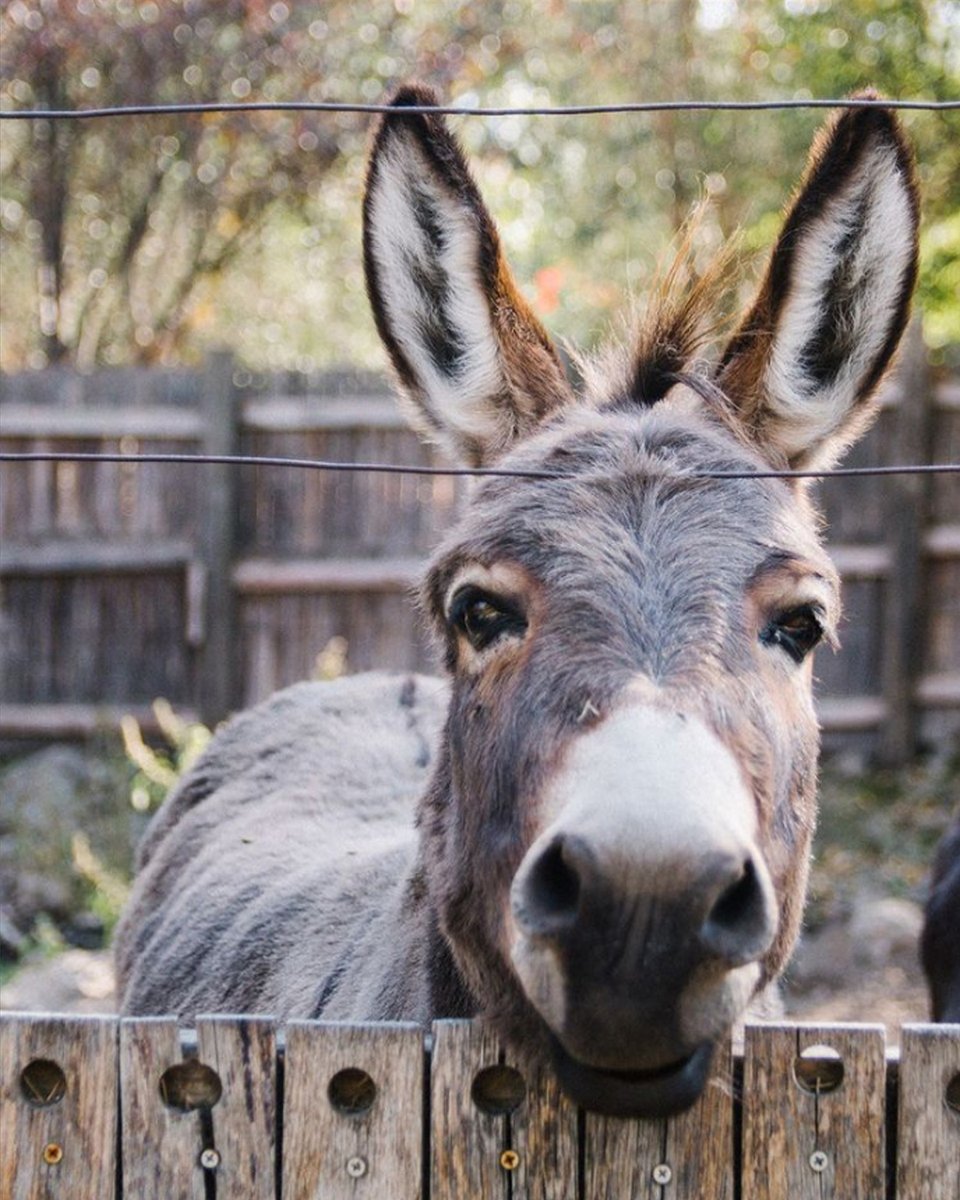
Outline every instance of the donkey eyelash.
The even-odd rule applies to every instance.
[[[527,629],[527,621],[516,604],[474,585],[469,585],[460,589],[452,598],[447,616],[448,623],[466,638],[476,651],[484,650],[505,635],[522,636]]]
[[[826,633],[825,615],[819,605],[804,604],[779,613],[761,632],[760,639],[763,644],[781,648],[799,665],[822,640]]]

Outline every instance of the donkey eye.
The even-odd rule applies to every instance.
[[[808,604],[787,611],[776,617],[764,630],[761,635],[761,641],[766,644],[778,646],[784,649],[796,663],[800,663],[814,648],[824,636],[824,626],[816,609]]]
[[[511,603],[472,586],[463,589],[454,596],[449,613],[449,622],[466,637],[475,650],[483,650],[506,634],[521,635],[526,631],[526,622],[520,611]]]

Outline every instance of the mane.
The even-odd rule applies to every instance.
[[[661,400],[676,383],[684,382],[699,392],[713,394],[714,365],[709,351],[732,329],[732,303],[739,278],[737,267],[740,236],[730,237],[702,268],[696,263],[695,242],[704,218],[704,207],[700,205],[680,229],[669,257],[661,264],[648,295],[644,310],[628,318],[630,332],[621,340],[604,345],[595,353],[574,356],[588,397],[598,404],[619,406],[631,404],[651,406]]]

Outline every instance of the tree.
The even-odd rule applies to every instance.
[[[400,78],[420,77],[458,103],[521,106],[690,98],[776,99],[840,95],[871,84],[890,96],[948,98],[960,92],[960,4],[955,0],[667,0],[407,0],[329,1],[321,7],[263,0],[14,0],[2,10],[2,100],[9,107],[256,98],[379,101]],[[231,345],[252,368],[348,359],[382,362],[363,296],[359,246],[359,209],[368,118],[271,114],[0,126],[3,362],[185,360],[212,342]],[[593,342],[629,293],[642,301],[669,238],[701,195],[711,202],[696,248],[704,259],[737,227],[748,247],[765,248],[821,113],[781,111],[761,114],[684,112],[640,116],[467,118],[455,123],[471,152],[520,278],[554,331],[581,344]],[[905,118],[920,159],[924,198],[922,300],[930,337],[943,348],[960,341],[960,226],[960,147],[955,114],[915,114]]]
[[[72,355],[81,365],[121,355],[148,361],[175,355],[189,328],[191,303],[201,283],[225,273],[280,208],[296,208],[336,161],[344,137],[362,126],[356,117],[334,121],[311,114],[240,114],[214,118],[128,118],[97,122],[43,121],[4,127],[3,161],[5,249],[21,267],[35,262],[38,318],[44,359],[54,364]],[[2,14],[4,96],[8,104],[55,109],[217,100],[331,98],[329,23],[314,10],[257,0],[178,0],[164,4],[109,0],[56,0],[52,2],[8,4]],[[375,6],[387,32],[396,14],[392,6]]]

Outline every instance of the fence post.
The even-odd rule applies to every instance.
[[[200,539],[206,578],[203,639],[198,661],[199,677],[197,683],[200,715],[207,724],[214,724],[229,715],[236,694],[234,684],[236,669],[235,623],[236,607],[232,584],[232,573],[237,524],[237,467],[225,464],[211,464],[203,467],[201,530]],[[201,405],[204,424],[202,452],[209,455],[237,454],[239,441],[238,398],[233,380],[234,362],[230,352],[219,351],[209,355],[206,361]]]
[[[891,559],[881,628],[882,688],[887,713],[878,758],[887,765],[899,765],[912,758],[916,750],[917,718],[915,695],[916,685],[924,665],[926,633],[926,567],[924,543],[929,503],[929,479],[922,475],[901,475],[888,478],[885,509]],[[929,462],[933,398],[926,350],[919,321],[914,321],[905,335],[898,372],[899,398],[895,416],[894,461],[905,464]]]

